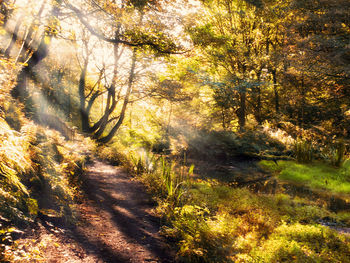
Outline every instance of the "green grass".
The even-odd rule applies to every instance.
[[[252,258],[249,262],[275,263],[280,262],[340,262],[350,262],[349,253],[350,246],[345,236],[336,235],[336,233],[324,227],[317,225],[305,225],[297,223],[289,225],[284,224],[275,229],[275,231],[263,245],[255,250],[252,254]]]
[[[163,222],[162,233],[177,244],[177,258],[179,262],[344,262],[350,262],[348,258],[350,251],[350,238],[319,224],[320,220],[324,219],[350,226],[350,214],[346,212],[336,213],[330,211],[325,207],[319,206],[312,200],[300,197],[292,197],[286,194],[267,195],[253,193],[247,189],[235,188],[225,185],[215,180],[194,179],[191,174],[192,169],[185,168],[186,180],[179,185],[184,187],[178,202],[174,202],[167,187],[169,177],[164,176],[164,171],[174,178],[181,175],[181,171],[173,165],[165,165],[153,158],[153,165],[149,166],[147,160],[147,154],[138,156],[136,152],[125,154],[125,159],[131,158],[139,161],[124,162],[145,185],[158,203],[157,212],[162,218]],[[298,167],[305,170],[309,167],[289,162],[280,162],[280,166],[272,162],[266,162],[265,166],[273,171],[280,172],[293,164],[292,168]],[[331,167],[325,166],[329,171],[338,170]],[[300,176],[298,180],[307,180],[306,176]],[[139,169],[140,164],[143,168]]]
[[[179,248],[178,253],[181,262],[294,262],[349,262],[347,256],[350,252],[350,240],[317,223],[321,218],[331,218],[335,221],[339,220],[338,215],[327,210],[310,204],[308,200],[294,199],[286,195],[281,194],[273,196],[255,194],[245,189],[233,188],[221,185],[216,182],[194,181],[188,195],[187,204],[181,207],[176,207],[171,214],[167,209],[167,215],[170,225],[164,228],[164,234],[178,241]]]
[[[282,180],[303,184],[313,189],[321,189],[329,191],[333,193],[346,194],[350,194],[350,162],[349,160],[344,163],[343,168],[337,168],[323,163],[317,162],[310,164],[302,164],[291,161],[279,161],[277,165],[271,161],[261,161],[260,164],[262,167],[270,171],[278,173],[278,178]]]

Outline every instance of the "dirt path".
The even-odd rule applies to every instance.
[[[99,161],[94,161],[88,168],[86,174],[86,198],[78,207],[81,219],[75,228],[64,230],[44,223],[37,232],[41,233],[36,242],[40,243],[41,249],[45,251],[44,262],[111,262],[115,263],[122,262],[173,262],[169,248],[159,235],[159,219],[153,216],[151,212],[152,206],[149,197],[144,191],[143,186],[136,182],[121,168],[108,165]]]

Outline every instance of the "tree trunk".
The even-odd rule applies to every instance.
[[[35,19],[37,18],[34,18],[34,19],[29,27],[28,33],[27,34],[23,42],[23,44],[20,51],[18,56],[17,59],[20,62],[25,62],[27,58],[26,55],[27,51],[30,50],[30,42],[32,41],[32,37],[34,33]],[[37,17],[39,20],[40,21],[41,16],[44,10],[44,8],[46,4],[46,0],[43,2],[37,15]]]
[[[103,115],[98,122],[97,122],[90,128],[90,132],[92,133],[94,132],[93,138],[96,139],[100,138],[107,126],[109,122],[108,119],[110,115],[111,114],[112,114],[116,107],[118,102],[116,98],[116,81],[118,72],[119,50],[119,43],[114,43],[114,66],[113,77],[111,85],[108,91],[108,95],[105,110]],[[115,32],[115,39],[119,39],[121,27],[119,24]]]
[[[85,92],[86,80],[86,76],[88,64],[88,58],[86,58],[83,69],[82,70],[79,81],[79,89],[80,109],[81,123],[82,131],[85,132],[89,132],[90,127],[89,120],[89,116],[86,110],[86,103]]]
[[[304,76],[302,76],[301,83],[301,100],[300,111],[299,120],[300,124],[299,124],[302,129],[303,127],[305,122],[304,117],[304,111],[306,104],[306,99],[305,101],[306,93],[306,92],[304,84]]]
[[[238,119],[240,131],[243,131],[245,126],[246,120],[246,87],[241,87],[240,94],[240,107],[237,112]]]
[[[259,125],[261,125],[262,121],[261,110],[262,106],[261,99],[261,89],[259,85],[256,89],[257,89],[257,100],[256,115],[256,119]]]
[[[10,42],[4,53],[4,56],[9,59],[11,52],[12,49],[16,43],[18,39],[18,34],[20,26],[22,21],[20,20],[19,19],[16,23],[14,30],[12,33],[12,37]]]
[[[273,83],[274,94],[275,106],[275,111],[277,115],[279,112],[279,96],[277,84],[276,69],[274,69],[273,71],[272,69]]]
[[[136,48],[134,48],[133,53],[132,61],[132,65],[130,71],[129,77],[127,90],[124,101],[123,105],[119,118],[117,122],[111,130],[108,135],[102,138],[98,139],[99,142],[106,143],[110,141],[114,136],[117,131],[121,125],[124,119],[128,103],[129,103],[129,98],[132,90],[132,86],[134,81],[135,76],[136,60],[137,58],[136,53]]]
[[[226,130],[226,122],[225,113],[225,109],[223,108],[221,108],[222,122],[223,131],[224,130]]]
[[[48,48],[46,43],[45,42],[45,36],[43,36],[40,43],[39,47],[37,49],[32,55],[25,66],[22,68],[17,77],[17,85],[12,89],[11,94],[14,98],[18,98],[21,102],[25,102],[25,101],[29,96],[27,88],[27,78],[29,78],[33,75],[33,71],[34,67],[38,64],[47,56],[48,52]]]
[[[261,99],[261,89],[260,84],[262,68],[260,68],[260,69],[257,73],[257,80],[259,83],[257,87],[256,88],[257,98],[257,102],[255,116],[256,120],[260,126],[262,122],[261,110],[262,106]]]

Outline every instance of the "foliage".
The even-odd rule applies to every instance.
[[[326,210],[300,201],[294,200],[287,196],[281,196],[271,197],[255,195],[246,190],[231,188],[204,182],[193,183],[188,204],[175,209],[173,214],[167,214],[170,225],[163,230],[166,235],[179,240],[179,259],[188,262],[240,262],[259,261],[262,257],[270,257],[274,250],[261,250],[259,255],[256,251],[260,247],[269,247],[271,240],[280,233],[283,223],[287,222],[291,229],[299,222],[315,224],[320,218],[336,216]],[[329,235],[321,238],[320,244],[325,239],[327,244],[339,242],[343,249],[341,253],[335,247],[331,247],[327,253],[330,258],[344,258],[349,248],[349,241],[330,230],[325,230]],[[326,257],[323,253],[314,245],[308,249],[317,257]],[[306,225],[304,230],[314,227],[311,225]],[[289,232],[294,234],[294,229]],[[295,242],[292,237],[290,242]],[[325,227],[316,226],[321,229]],[[307,242],[303,240],[299,242]]]
[[[15,236],[22,232],[18,230],[33,223],[38,216],[44,215],[62,218],[62,222],[71,223],[75,220],[72,209],[73,200],[79,195],[78,187],[80,183],[80,178],[86,158],[85,154],[89,152],[92,146],[92,142],[77,135],[77,143],[65,141],[58,132],[38,126],[26,118],[23,112],[23,106],[9,96],[9,91],[13,82],[9,81],[3,83],[0,93],[0,181],[0,236],[1,252],[10,246]],[[14,64],[5,62],[1,66],[3,81],[11,77],[14,71]]]
[[[16,5],[1,0],[0,52],[7,58],[0,58],[0,239],[9,243],[16,227],[27,225],[40,215],[60,217],[65,221],[73,220],[72,203],[79,194],[84,166],[90,151],[114,164],[121,164],[145,184],[158,203],[157,210],[165,222],[162,232],[177,243],[179,261],[196,262],[348,262],[349,238],[320,225],[324,220],[349,225],[350,217],[347,210],[337,214],[329,211],[321,197],[335,203],[339,196],[346,204],[350,190],[350,164],[347,158],[347,141],[350,126],[349,65],[349,0],[265,0],[221,0],[199,1],[194,12],[184,12],[189,1],[150,1],[146,0],[114,1],[97,0],[92,2],[44,1],[39,11],[29,1],[17,1]],[[253,160],[264,159],[259,165],[275,174],[284,191],[273,195],[252,192],[202,178],[188,164],[185,155],[217,167],[241,161],[247,166],[254,166]],[[93,142],[80,136],[75,142],[66,142],[58,133],[35,124],[27,117],[50,111],[73,123],[95,139],[112,144],[95,146]],[[294,187],[303,189],[305,196],[285,195]],[[190,48],[178,57],[169,55],[183,49],[178,43]],[[10,94],[23,99],[24,106],[13,99]],[[290,159],[294,149],[295,162],[280,159]],[[260,171],[258,180],[269,176]]]
[[[149,153],[143,152],[143,154],[132,152],[129,155],[133,165],[136,175],[141,175],[141,180],[156,193],[166,199],[171,206],[176,206],[181,204],[187,196],[190,182],[190,177],[193,175],[194,165],[188,167],[186,163],[186,157],[184,157],[183,163],[179,164],[172,160],[168,160],[163,156],[159,156]]]

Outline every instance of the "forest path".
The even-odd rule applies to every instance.
[[[85,187],[86,198],[78,205],[77,209],[80,214],[80,220],[75,228],[62,231],[58,230],[49,232],[46,227],[46,234],[40,236],[41,242],[45,243],[45,262],[137,262],[173,262],[169,248],[159,234],[159,219],[152,215],[152,204],[142,185],[131,178],[122,168],[109,165],[95,160],[87,168],[85,176]]]

